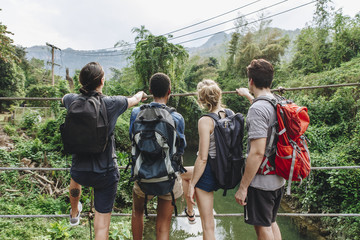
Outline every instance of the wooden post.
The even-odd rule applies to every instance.
[[[52,86],[54,86],[54,49],[52,46],[52,52],[51,50],[52,56]]]
[[[54,63],[54,49],[57,49],[61,51],[61,49],[51,44],[47,43],[46,44],[46,45],[51,47],[52,49],[51,54],[52,52],[52,63],[51,61],[52,69],[52,86],[54,86],[54,65],[58,65],[59,67],[59,65]]]

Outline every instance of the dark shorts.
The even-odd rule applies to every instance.
[[[204,191],[209,192],[215,191],[219,189],[219,187],[214,177],[210,166],[209,162],[208,160],[204,171],[203,174],[195,186],[197,188],[204,190]]]
[[[245,222],[252,225],[270,227],[276,220],[277,213],[279,209],[282,196],[284,191],[284,186],[274,191],[266,191],[250,187],[249,186],[247,196],[247,205],[244,206],[244,212]]]
[[[85,171],[71,171],[71,176],[74,181],[79,184],[83,186],[89,187],[93,187],[94,191],[94,202],[95,210],[100,213],[111,213],[116,195],[118,182],[120,176],[117,168],[112,170],[107,173],[97,173]]]

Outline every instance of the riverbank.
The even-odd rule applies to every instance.
[[[318,240],[325,240],[330,235],[330,231],[327,229],[323,228],[319,218],[317,217],[292,217],[290,218],[293,224],[296,225],[299,231],[302,235],[305,235],[311,237],[311,239]],[[282,200],[281,206],[286,213],[299,213],[300,209],[296,207],[295,199],[293,197],[289,196],[284,196]]]

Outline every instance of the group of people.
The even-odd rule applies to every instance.
[[[258,239],[281,239],[281,232],[275,220],[283,193],[284,179],[276,175],[265,175],[257,174],[263,159],[271,128],[276,120],[276,110],[268,101],[255,101],[249,108],[246,119],[246,126],[248,134],[248,144],[247,155],[244,173],[235,197],[236,202],[244,207],[245,222],[254,226]],[[82,207],[80,202],[81,186],[92,186],[94,190],[95,220],[94,225],[96,239],[108,239],[111,214],[116,194],[119,173],[116,159],[114,138],[112,137],[104,152],[97,154],[74,154],[72,160],[70,190],[69,188],[71,206],[70,215],[70,224],[75,225],[79,224]],[[185,167],[187,171],[176,178],[173,191],[174,197],[178,198],[184,195],[187,205],[185,212],[190,223],[196,223],[194,205],[196,204],[199,211],[203,232],[203,239],[215,239],[215,228],[213,212],[213,193],[219,188],[213,175],[208,158],[216,156],[216,151],[214,131],[215,123],[210,116],[202,116],[198,121],[199,144],[197,157],[193,167]],[[263,59],[254,59],[247,68],[248,78],[248,88],[235,89],[238,95],[246,98],[252,103],[253,99],[263,96],[274,97],[270,90],[274,71],[271,63]],[[197,83],[198,104],[209,112],[225,117],[224,106],[221,101],[223,93],[215,81],[207,79]],[[103,96],[106,107],[109,121],[109,136],[112,136],[117,118],[125,111],[147,98],[145,92],[141,91],[131,97],[115,96]],[[173,212],[172,197],[170,193],[157,198],[156,239],[169,239],[171,220]],[[82,87],[79,92],[86,94],[92,90],[101,93],[105,82],[103,68],[97,63],[91,62],[81,70],[79,78]],[[153,101],[149,104],[155,107],[165,107],[171,94],[171,80],[166,74],[156,73],[149,80],[149,90],[153,97]],[[135,181],[133,189],[132,226],[133,240],[142,239],[144,224],[143,220],[145,196],[150,199],[154,196],[146,196]],[[180,139],[178,153],[182,154],[186,146],[186,142],[184,132],[186,123],[180,113],[172,111],[171,115],[176,124],[176,130]],[[67,109],[78,94],[66,94],[63,99],[63,104]],[[140,108],[135,106],[132,111],[130,119],[130,132]]]

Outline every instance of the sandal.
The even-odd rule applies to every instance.
[[[193,215],[189,215],[186,206],[184,211],[188,219],[189,224],[194,224],[196,223],[195,212],[193,209]]]

